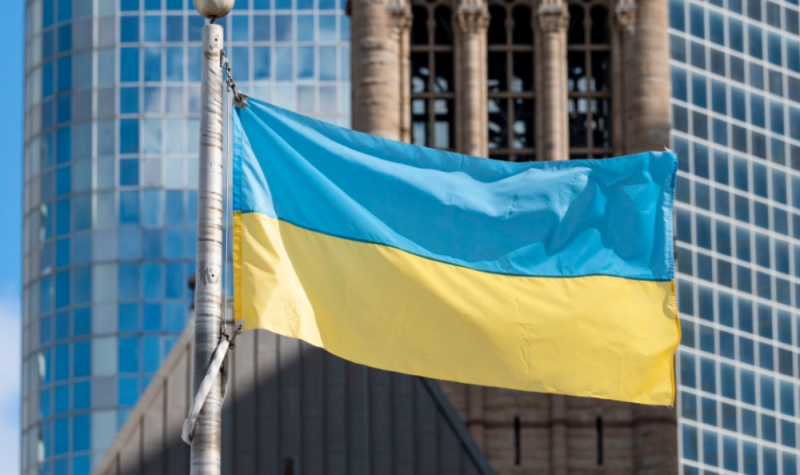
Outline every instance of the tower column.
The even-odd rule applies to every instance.
[[[396,42],[398,53],[398,68],[400,108],[399,127],[399,140],[410,144],[411,138],[411,100],[410,95],[411,91],[410,56],[410,31],[413,19],[408,2],[404,0],[390,0],[391,4],[387,7],[391,30],[392,41]]]
[[[536,41],[539,46],[537,49],[542,58],[538,62],[540,70],[537,91],[537,115],[536,122],[539,141],[537,149],[539,160],[564,160],[569,158],[566,78],[566,28],[568,24],[569,15],[563,4],[558,3],[539,4],[536,14],[538,20],[534,30],[538,33]]]
[[[550,394],[550,466],[552,475],[567,475],[567,457],[568,457],[566,425],[566,399],[564,395]]]
[[[625,153],[630,154],[646,151],[658,151],[669,145],[670,123],[670,101],[671,89],[669,63],[668,22],[668,3],[661,0],[638,0],[635,5],[627,1],[617,4],[615,8],[616,23],[622,37],[623,62],[622,79],[624,83],[623,96]]]
[[[486,70],[487,66],[486,39],[489,17],[486,6],[482,2],[475,4],[462,4],[457,7],[455,18],[459,33],[457,37],[458,73],[461,87],[457,90],[458,103],[457,108],[458,113],[457,146],[458,151],[465,154],[484,157],[488,155],[488,119],[486,109]]]
[[[351,43],[352,55],[352,126],[355,130],[394,140],[401,140],[401,82],[399,50],[400,43],[394,35],[386,0],[351,0],[350,6],[352,39]]]

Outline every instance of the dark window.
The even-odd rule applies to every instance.
[[[489,4],[490,20],[488,39],[488,128],[490,158],[511,161],[529,161],[535,159],[534,51],[531,8],[520,1],[507,2],[493,1]]]
[[[413,144],[447,150],[455,150],[455,105],[452,12],[447,6],[439,5],[435,2],[415,2],[412,8],[413,18],[411,33],[411,106],[412,124],[410,138]]]
[[[610,156],[612,152],[611,67],[611,37],[608,11],[605,5],[593,0],[587,1],[572,0],[569,5],[570,21],[568,29],[567,78],[570,151],[570,156],[582,158],[600,158]],[[682,8],[673,3],[670,8],[674,10]],[[676,118],[676,124],[680,123],[680,118]]]

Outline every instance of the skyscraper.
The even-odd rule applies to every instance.
[[[185,282],[194,271],[200,64],[201,31],[204,22],[188,0],[32,0],[26,2],[24,265],[22,473],[86,475],[102,456],[186,323],[191,295]],[[338,0],[238,0],[232,14],[220,22],[226,27],[227,52],[240,89],[285,107],[348,127],[349,123],[349,20]]]
[[[798,371],[800,339],[800,240],[800,34],[797,3],[761,0],[669,0],[672,92],[673,147],[680,158],[676,197],[678,303],[682,318],[683,340],[679,355],[680,395],[679,400],[681,461],[684,474],[735,472],[791,475],[797,473],[798,439]]]

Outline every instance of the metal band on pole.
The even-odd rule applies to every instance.
[[[197,394],[221,337],[222,314],[223,222],[223,76],[220,57],[223,46],[223,29],[220,25],[210,24],[203,28],[203,53],[202,64],[199,174],[198,189],[198,212],[196,280],[195,302],[196,316],[194,322],[195,332],[193,393]],[[221,471],[221,409],[223,396],[221,377],[217,376],[214,380],[195,425],[191,449],[191,475],[219,475]]]

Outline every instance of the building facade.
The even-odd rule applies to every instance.
[[[683,473],[797,474],[798,459],[798,392],[800,280],[800,117],[800,34],[798,6],[792,2],[721,0],[708,1],[670,0],[670,64],[672,83],[672,143],[680,158],[676,197],[678,303],[682,318],[683,342],[678,359],[680,379],[680,443]]]
[[[98,463],[179,335],[189,315],[190,293],[185,282],[194,271],[201,43],[202,20],[188,0],[30,0],[26,2],[24,260],[22,442],[21,466],[24,474],[85,475]],[[221,22],[226,28],[226,48],[240,88],[273,103],[349,127],[349,20],[337,0],[238,0],[232,14]]]
[[[668,2],[661,0],[618,1],[608,0],[351,0],[349,10],[352,20],[353,129],[425,146],[496,159],[518,161],[602,158],[670,147],[670,86]],[[678,472],[677,422],[674,410],[441,382],[443,388],[497,474],[639,473],[670,474]]]

